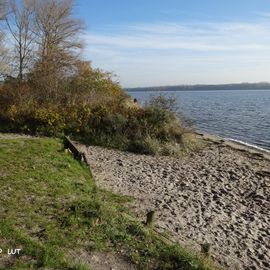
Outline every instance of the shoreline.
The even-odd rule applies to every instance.
[[[196,251],[200,250],[202,244],[207,242],[212,245],[212,256],[215,262],[226,269],[269,269],[270,254],[269,249],[270,237],[267,233],[268,227],[270,230],[270,219],[268,213],[270,202],[270,159],[268,153],[249,146],[244,145],[213,135],[197,133],[199,137],[208,142],[202,149],[194,152],[189,155],[177,158],[173,157],[141,155],[93,146],[78,145],[85,154],[88,163],[96,180],[97,185],[108,190],[135,198],[132,208],[139,218],[144,219],[147,212],[153,209],[156,213],[156,228],[161,232],[169,232],[172,238],[183,245]]]
[[[270,150],[262,148],[261,147],[238,140],[224,137],[204,132],[196,131],[195,134],[201,137],[203,140],[210,141],[217,143],[223,144],[233,149],[241,151],[260,156],[268,160],[270,160]]]

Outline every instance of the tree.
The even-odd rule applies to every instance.
[[[74,56],[74,52],[81,48],[83,44],[78,40],[78,35],[82,29],[82,24],[80,20],[75,19],[72,17],[73,5],[73,0],[49,0],[45,1],[39,0],[35,0],[35,29],[36,41],[39,47],[39,54],[40,62],[45,64],[47,61],[64,66],[69,63],[71,56]]]
[[[33,25],[33,1],[29,0],[23,0],[20,4],[15,0],[10,0],[9,2],[7,15],[5,17],[6,24],[10,34],[13,39],[14,43],[15,51],[14,57],[15,69],[18,73],[18,77],[21,82],[24,76],[24,73],[29,70],[30,66],[33,61],[34,35],[32,31]]]
[[[0,35],[0,77],[2,77],[7,72],[8,68],[7,57],[8,51],[6,47],[5,48],[4,39],[4,34],[1,30]]]
[[[8,51],[5,45],[5,33],[4,33],[2,25],[0,25],[0,77],[4,75],[6,73],[8,65],[7,64],[7,55]],[[4,20],[6,13],[6,1],[0,0],[0,21]]]
[[[10,0],[8,7],[8,12],[5,18],[6,24],[9,31],[10,35],[13,39],[14,49],[13,59],[13,63],[14,71],[18,73],[18,77],[21,82],[24,75],[30,68],[33,61],[33,51],[34,37],[32,32],[33,16],[33,1],[28,0],[24,0],[19,3],[15,0]]]
[[[0,20],[3,20],[6,14],[6,13],[7,9],[6,11],[7,3],[5,0],[0,0]]]
[[[83,97],[84,102],[88,103],[88,104],[92,102],[96,99],[101,97],[105,100],[107,97],[111,97],[122,96],[123,92],[118,82],[114,80],[114,74],[107,72],[105,72],[99,69],[93,68],[90,61],[77,60],[74,66],[74,72],[73,76],[70,76],[68,80],[69,88],[73,93],[79,93],[79,95]]]
[[[48,0],[44,1],[40,0],[34,0],[34,22],[35,20],[34,28],[35,40],[37,44],[38,53],[37,54],[38,59],[34,68],[33,77],[36,83],[42,84],[43,91],[47,91],[49,97],[50,96],[55,95],[57,90],[61,85],[61,79],[68,75],[74,64],[78,59],[77,54],[82,45],[82,44],[79,40],[78,36],[83,27],[80,20],[73,18],[72,12],[73,12],[73,0]]]

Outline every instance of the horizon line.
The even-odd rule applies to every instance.
[[[255,84],[259,85],[268,84],[270,85],[270,82],[266,82],[262,81],[260,82],[248,82],[230,83],[205,83],[187,84],[181,84],[169,85],[147,86],[123,87],[124,89],[128,89],[153,88],[173,87],[187,87],[204,86],[222,86],[237,85],[241,85],[245,84],[250,85],[255,85]]]

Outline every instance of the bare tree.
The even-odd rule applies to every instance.
[[[77,60],[77,54],[82,46],[78,36],[82,29],[82,25],[81,21],[73,17],[73,0],[48,0],[44,1],[40,0],[35,0],[34,12],[35,22],[34,32],[38,49],[38,60],[34,69],[36,76],[35,80],[40,84],[42,83],[42,91],[46,91],[48,96],[57,95],[57,93],[62,84],[61,80],[63,76],[67,75],[69,71]]]
[[[2,76],[6,73],[8,66],[7,61],[7,57],[8,51],[5,45],[5,35],[2,23],[0,26],[0,76]],[[6,13],[7,10],[6,9],[7,4],[6,1],[0,0],[0,21],[4,20]]]
[[[6,1],[2,0],[0,0],[0,20],[4,19],[6,12],[6,5],[7,5]]]
[[[78,39],[78,35],[82,29],[82,24],[80,20],[74,19],[72,15],[73,7],[73,0],[49,0],[45,1],[39,0],[35,0],[35,33],[37,38],[36,41],[39,46],[39,55],[42,62],[47,61],[48,59],[57,61],[59,63],[62,55],[64,63],[67,59],[67,55],[74,55],[74,52],[82,46],[81,42]]]
[[[2,32],[0,32],[0,78],[8,72],[8,50],[5,45],[4,38],[4,33]]]
[[[15,53],[14,58],[15,68],[18,72],[18,77],[21,82],[23,79],[24,73],[28,70],[33,59],[33,53],[34,35],[32,31],[33,23],[33,6],[34,2],[30,0],[24,0],[19,3],[15,0],[9,0],[8,13],[5,17],[6,24],[10,34],[13,39],[15,48]]]

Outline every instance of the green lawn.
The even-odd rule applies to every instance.
[[[106,252],[122,250],[127,258],[138,265],[138,269],[211,269],[205,259],[197,257],[177,246],[172,246],[165,244],[157,238],[150,229],[146,229],[139,221],[130,217],[126,206],[130,198],[120,196],[98,189],[89,169],[63,150],[62,140],[43,139],[0,139],[0,250],[0,269],[81,269],[90,269],[88,265],[77,264],[75,254],[83,250],[87,252],[98,251]],[[7,256],[7,250],[11,248],[18,248],[22,249],[19,255]]]

